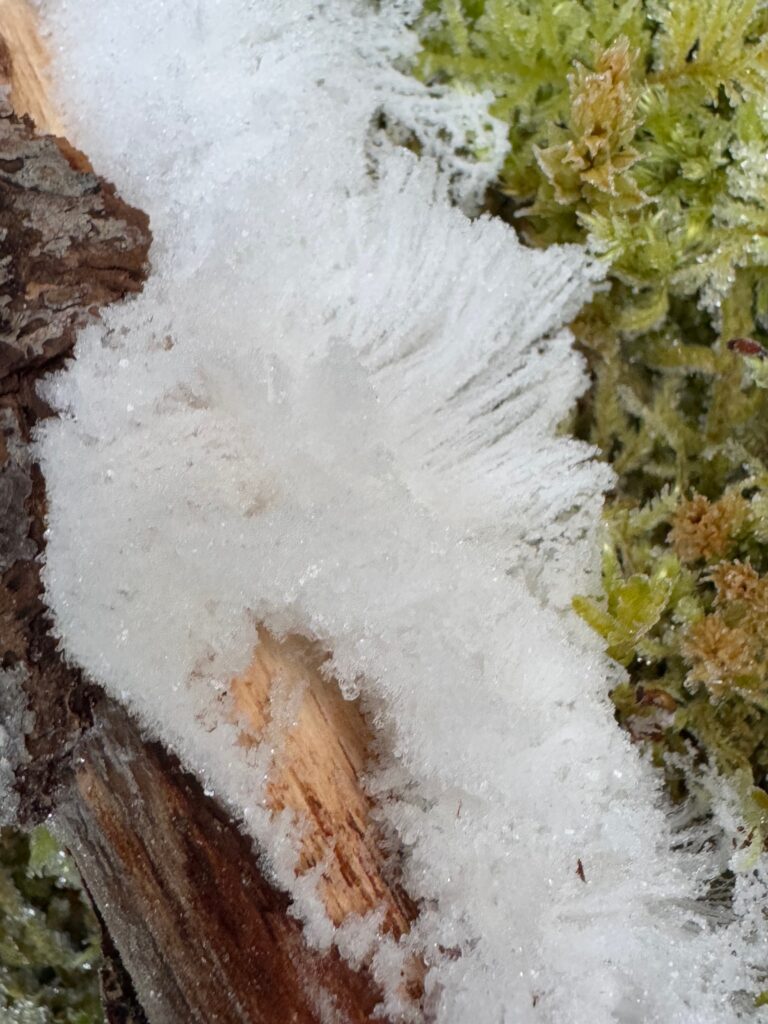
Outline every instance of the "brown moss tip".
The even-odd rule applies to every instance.
[[[716,696],[720,695],[739,678],[753,676],[758,670],[751,634],[743,628],[728,626],[718,611],[701,619],[692,625],[682,646],[682,653],[691,666],[686,682],[694,688],[703,683]]]
[[[615,197],[621,196],[632,206],[641,205],[646,199],[626,172],[639,160],[639,152],[631,145],[637,128],[636,115],[638,92],[633,80],[633,67],[637,57],[626,38],[620,37],[613,45],[598,56],[594,71],[579,65],[569,79],[571,98],[571,139],[544,149],[534,149],[540,168],[553,186],[556,200],[567,205],[578,202],[586,185],[606,194]]]
[[[689,499],[684,499],[675,511],[668,540],[682,562],[690,564],[700,560],[713,561],[727,555],[744,525],[749,512],[749,502],[739,494],[734,492],[725,495],[714,503],[702,494],[695,494]]]
[[[710,570],[705,579],[713,583],[716,589],[715,606],[720,607],[728,603],[743,602],[751,604],[759,601],[764,586],[760,576],[750,564],[737,560],[721,562]]]

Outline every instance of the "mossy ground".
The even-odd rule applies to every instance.
[[[73,864],[46,829],[38,828],[28,835],[9,829],[0,830],[0,1019],[8,1024],[101,1024],[104,1018],[101,1006],[98,972],[99,962],[98,925],[83,896]]]
[[[618,476],[607,504],[603,596],[576,598],[576,609],[605,637],[609,650],[629,670],[629,681],[613,692],[618,717],[637,740],[649,745],[676,795],[690,782],[670,753],[685,754],[689,764],[712,763],[737,781],[754,841],[763,841],[768,821],[768,451],[768,361],[761,345],[768,342],[768,9],[756,0],[429,0],[417,28],[424,43],[413,72],[429,83],[493,93],[491,112],[509,126],[510,153],[489,200],[533,247],[578,240],[609,264],[609,288],[584,309],[573,327],[592,374],[594,385],[568,427],[597,445]]]

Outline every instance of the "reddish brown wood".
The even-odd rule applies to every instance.
[[[98,725],[80,747],[76,791],[59,812],[84,875],[134,981],[141,1002],[152,1024],[183,1022],[190,1024],[262,1024],[323,1022],[330,1007],[335,1007],[336,1020],[352,1023],[372,1022],[378,993],[365,971],[354,972],[333,952],[322,955],[307,948],[299,922],[290,915],[288,898],[268,883],[250,843],[226,815],[159,745],[145,743],[122,709],[107,703],[97,706]]]

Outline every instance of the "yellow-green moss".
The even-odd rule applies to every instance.
[[[84,898],[73,864],[46,829],[38,828],[28,835],[10,829],[0,830],[0,1019],[31,1024],[101,1024],[104,1018],[100,1000],[98,975],[99,959],[98,926]]]

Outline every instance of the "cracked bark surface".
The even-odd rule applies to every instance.
[[[17,370],[32,371],[71,349],[76,331],[95,317],[99,308],[140,289],[148,248],[148,224],[146,216],[118,199],[112,186],[95,176],[75,150],[50,136],[36,136],[31,120],[17,118],[7,106],[0,107],[0,375],[4,391],[12,388]]]

